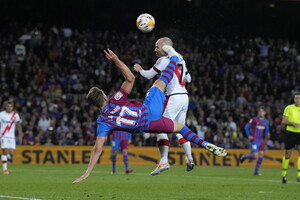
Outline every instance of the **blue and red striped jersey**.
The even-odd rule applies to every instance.
[[[264,135],[269,133],[269,122],[268,120],[264,118],[260,119],[259,117],[255,117],[250,120],[250,121],[245,127],[245,131],[248,136],[250,136],[250,135],[254,138],[254,142],[259,142],[264,140]],[[250,131],[251,128],[251,133]]]
[[[149,128],[148,109],[144,104],[138,101],[134,100],[127,101],[127,97],[128,95],[126,91],[121,88],[121,89],[114,94],[109,100],[108,104],[100,111],[100,114],[97,120],[98,127],[97,128],[97,136],[106,136],[110,130],[125,130],[132,133],[143,132]]]

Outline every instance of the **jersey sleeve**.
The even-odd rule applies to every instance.
[[[287,117],[288,117],[289,113],[290,108],[289,110],[290,106],[287,106],[284,110],[283,115]]]
[[[250,131],[251,127],[250,123],[247,123],[244,128],[245,132],[248,137],[250,136]]]
[[[269,121],[267,119],[266,121],[265,134],[269,134],[270,133],[269,128]]]
[[[168,57],[164,56],[162,57],[160,57],[156,62],[153,67],[149,70],[141,70],[140,73],[142,76],[148,79],[151,79],[159,73],[163,71],[166,67],[168,65],[169,61]]]
[[[114,94],[110,99],[109,102],[117,105],[123,105],[126,101],[128,94],[125,90],[121,88],[121,89]]]
[[[18,113],[16,113],[16,120],[14,121],[21,123],[22,121]]]
[[[245,131],[247,136],[249,137],[251,134],[250,129],[254,127],[255,127],[256,120],[254,119],[256,118],[254,118],[250,119],[250,120],[246,125],[244,128]]]
[[[151,79],[159,73],[161,71],[159,71],[155,68],[153,67],[149,70],[141,70],[140,73],[142,76],[148,79]]]

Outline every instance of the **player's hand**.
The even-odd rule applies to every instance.
[[[250,141],[254,139],[254,137],[250,135],[249,137],[248,137]]]
[[[300,124],[296,123],[293,123],[293,126],[296,127],[300,127]]]
[[[106,49],[108,50],[104,50],[105,55],[107,59],[111,61],[116,62],[119,60],[117,55],[111,50],[108,48]]]
[[[136,64],[133,66],[134,71],[139,72],[142,70],[144,69],[140,66],[142,65]]]
[[[90,174],[85,173],[84,175],[83,175],[79,178],[72,182],[72,184],[75,184],[80,182],[88,178]]]

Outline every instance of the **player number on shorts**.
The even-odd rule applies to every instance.
[[[123,106],[120,113],[119,117],[117,117],[116,121],[118,125],[124,124],[123,125],[133,126],[135,125],[135,121],[134,120],[130,120],[123,118],[123,117],[125,113],[131,116],[138,117],[138,113],[135,111],[130,110],[128,107],[124,106]]]

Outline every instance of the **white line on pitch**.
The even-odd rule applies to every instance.
[[[16,199],[29,200],[40,200],[42,199],[28,198],[20,197],[8,196],[0,195],[0,198],[7,198]]]

